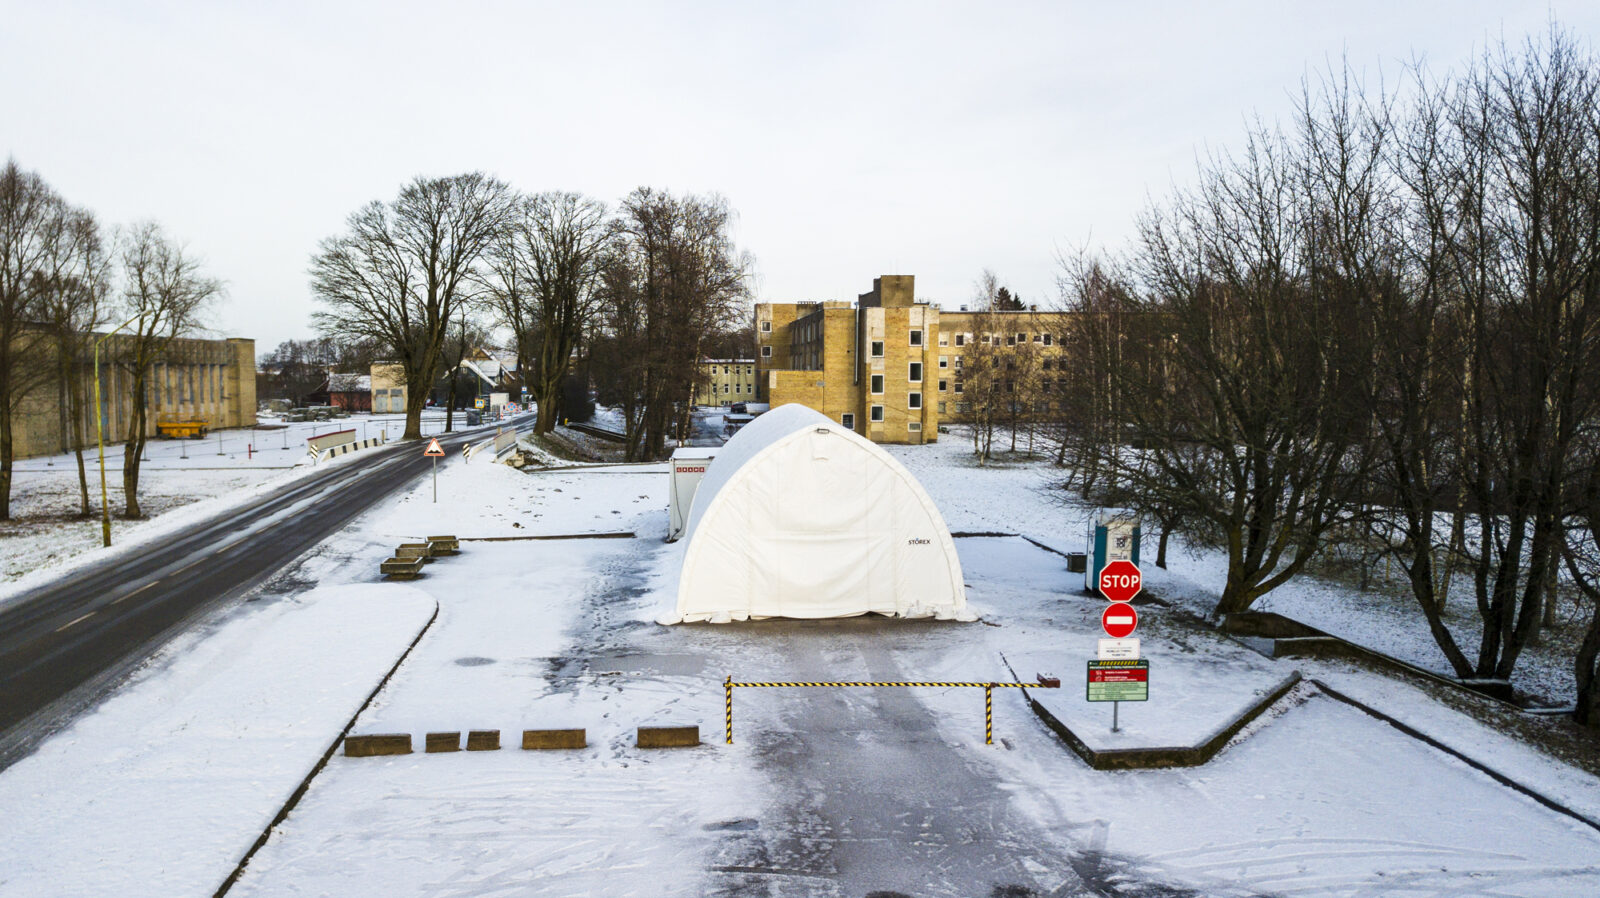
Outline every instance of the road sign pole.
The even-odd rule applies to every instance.
[[[1113,724],[1111,730],[1114,733],[1119,732],[1118,714],[1120,702],[1118,701],[1113,701]]]
[[[435,456],[432,460],[433,503],[437,504],[437,459]]]

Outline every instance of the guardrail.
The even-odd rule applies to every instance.
[[[1057,678],[1038,675],[1036,683],[1009,682],[923,681],[814,681],[792,682],[734,682],[730,675],[725,680],[725,743],[733,745],[733,688],[823,688],[892,687],[973,688],[983,688],[985,695],[985,744],[992,745],[992,691],[996,688],[1059,688],[1061,682]]]

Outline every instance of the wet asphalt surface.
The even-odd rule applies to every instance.
[[[128,671],[206,613],[249,592],[370,507],[428,472],[431,463],[420,454],[423,444],[411,442],[371,450],[361,459],[294,481],[258,499],[199,522],[106,561],[85,565],[56,581],[10,600],[0,611],[0,770],[30,752],[40,741],[95,701]],[[468,436],[456,434],[439,437],[442,445],[453,452]],[[532,426],[531,415],[518,424]]]
[[[1140,878],[1137,864],[1097,851],[1093,813],[1046,828],[1014,807],[998,769],[967,743],[949,741],[915,688],[736,689],[735,740],[754,746],[747,754],[769,785],[764,809],[757,817],[724,821],[707,828],[717,835],[715,850],[702,860],[708,895],[732,898],[815,896],[862,898],[1064,898],[1070,896],[1178,898],[1202,893]],[[618,670],[642,676],[721,678],[725,671],[744,681],[917,680],[920,672],[903,670],[897,659],[962,645],[972,624],[863,618],[664,627],[643,623],[622,610],[644,591],[638,573],[643,544],[613,560],[606,587],[590,595],[564,657],[553,659],[550,673],[564,678],[584,670]],[[1043,725],[997,709],[995,745],[977,751],[1008,751],[1003,728]],[[971,689],[971,727],[982,733],[982,692]],[[721,721],[702,721],[702,740],[721,744]]]

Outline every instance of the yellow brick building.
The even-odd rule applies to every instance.
[[[755,400],[778,405],[792,402],[809,406],[876,442],[917,444],[936,441],[941,421],[963,421],[970,411],[964,395],[970,358],[980,354],[1028,355],[1033,397],[1049,396],[1063,361],[1063,344],[1074,317],[1070,312],[946,310],[915,300],[914,275],[887,275],[874,279],[872,291],[859,296],[857,302],[759,303],[755,308],[757,347]],[[1003,394],[1015,386],[1005,372],[994,375]],[[1031,398],[1030,407],[1049,401]]]
[[[250,339],[215,340],[179,338],[172,340],[161,362],[154,364],[148,379],[146,436],[155,436],[158,422],[171,419],[206,420],[211,429],[253,426],[256,422],[255,342]],[[68,383],[60,376],[54,348],[45,344],[40,364],[49,375],[23,398],[13,421],[16,457],[53,454],[72,450],[74,426],[67,399]],[[132,374],[117,362],[132,338],[119,334],[109,337],[102,346],[100,372],[105,439],[109,444],[125,441],[133,405]],[[75,363],[85,387],[87,402],[93,403],[93,359],[87,355]],[[92,408],[84,408],[83,432],[92,446],[96,432]]]
[[[737,402],[756,402],[756,363],[754,359],[705,359],[700,362],[700,369],[695,388],[695,404],[702,406],[729,406]]]

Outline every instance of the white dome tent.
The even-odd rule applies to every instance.
[[[762,414],[731,438],[717,455],[695,495],[689,520],[675,612],[662,618],[663,623],[771,618],[836,618],[873,613],[910,618],[974,620],[966,605],[962,574],[954,543],[938,510],[916,479],[880,447],[809,408],[791,403]]]

